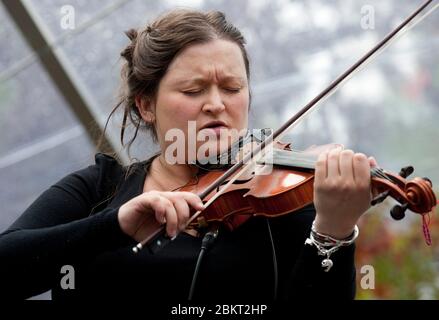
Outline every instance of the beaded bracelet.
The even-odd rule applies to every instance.
[[[309,238],[306,239],[305,244],[312,245],[316,247],[318,251],[318,255],[326,257],[321,264],[325,272],[327,272],[333,267],[333,262],[329,257],[342,246],[348,246],[352,244],[357,238],[359,234],[359,229],[357,225],[355,225],[353,233],[348,237],[344,239],[339,240],[324,234],[319,233],[315,230],[315,226],[314,222],[313,222]]]

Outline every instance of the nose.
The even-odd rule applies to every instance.
[[[204,104],[203,103],[202,111],[208,113],[214,114],[218,114],[225,110],[225,106],[223,102],[223,100],[219,91],[217,88],[212,88],[207,96],[207,98]]]

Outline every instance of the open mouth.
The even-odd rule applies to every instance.
[[[201,130],[202,130],[208,129],[213,131],[218,135],[222,129],[223,130],[224,130],[228,128],[225,122],[221,121],[212,121],[203,126]]]
[[[226,127],[228,126],[224,123],[226,122],[220,121],[213,121],[209,122],[201,128],[203,129],[210,128],[222,127]]]

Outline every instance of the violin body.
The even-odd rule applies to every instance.
[[[289,168],[280,167],[274,168],[270,175],[255,175],[253,171],[251,176],[243,180],[237,180],[223,193],[203,211],[203,214],[198,217],[197,222],[199,225],[204,226],[211,222],[222,222],[231,230],[235,229],[240,224],[244,222],[251,216],[257,216],[276,217],[296,211],[312,203],[313,201],[313,190],[314,176],[312,172],[293,170]],[[219,171],[213,171],[199,177],[198,182],[193,181],[179,190],[200,194],[223,173]],[[207,202],[216,192],[212,192],[203,200]],[[221,190],[220,186],[217,191]]]

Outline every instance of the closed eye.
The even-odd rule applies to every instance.
[[[193,96],[199,94],[203,92],[203,89],[198,89],[196,90],[192,90],[182,91],[182,93],[189,96]]]
[[[224,90],[229,93],[236,93],[240,92],[241,88],[225,88]]]

